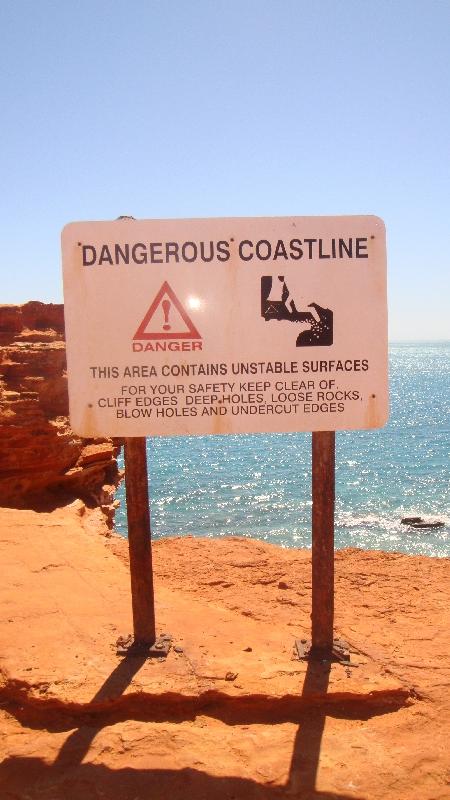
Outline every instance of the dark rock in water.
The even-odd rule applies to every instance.
[[[426,522],[422,521],[420,522],[414,523],[410,526],[417,529],[430,528],[437,528],[444,527],[445,523],[441,521]]]
[[[445,523],[441,521],[426,521],[421,517],[406,517],[401,519],[401,524],[409,525],[411,527],[417,529],[428,529],[444,527]]]

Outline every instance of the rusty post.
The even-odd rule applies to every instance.
[[[335,432],[312,432],[312,606],[312,632],[311,655],[329,655],[333,648],[334,601],[334,517],[335,495]]]
[[[152,559],[146,449],[146,437],[126,438],[124,450],[128,533],[134,634],[134,643],[153,645],[156,638]]]

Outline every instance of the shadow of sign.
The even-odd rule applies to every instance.
[[[306,711],[273,708],[273,701],[269,699],[255,713],[247,706],[233,708],[233,704],[217,710],[212,706],[205,709],[203,713],[223,720],[230,725],[261,723],[263,718],[268,725],[297,717],[299,725],[294,744],[289,777],[286,786],[261,784],[255,780],[232,776],[214,776],[205,771],[191,768],[173,769],[134,769],[129,766],[117,770],[101,764],[83,763],[98,732],[117,721],[117,717],[96,718],[95,705],[121,696],[144,663],[144,658],[124,658],[101,687],[87,707],[87,716],[91,708],[92,724],[85,722],[70,733],[53,764],[49,764],[39,757],[9,757],[0,766],[0,779],[5,799],[21,797],[31,800],[84,800],[91,797],[112,800],[135,800],[139,798],[189,800],[271,800],[294,797],[300,800],[364,800],[355,796],[317,790],[316,785],[325,721],[328,714],[341,717],[358,718],[358,713],[328,706],[313,707],[314,699],[326,693],[331,665],[312,662],[308,664],[302,692],[298,699],[306,703]],[[48,721],[34,710],[35,718],[24,719],[23,709],[9,709],[23,724],[36,729],[58,730],[71,729],[76,722],[68,717],[57,721],[54,710],[49,712]],[[119,718],[147,719],[153,716],[144,711],[130,714],[124,709]],[[178,719],[195,719],[195,711],[178,709]],[[161,715],[167,719],[170,714]]]

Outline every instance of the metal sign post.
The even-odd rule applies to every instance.
[[[348,645],[341,640],[333,638],[334,615],[334,522],[335,500],[335,431],[312,432],[312,592],[311,641],[304,639],[295,642],[298,656],[302,659],[322,660],[327,661],[333,660],[348,664],[350,659]]]
[[[121,637],[118,642],[118,653],[124,655],[142,655],[158,657],[166,656],[170,647],[170,637],[156,638],[151,537],[146,448],[146,437],[125,439],[125,473],[129,551],[133,620],[133,636]]]
[[[335,431],[328,432],[313,432],[312,437],[312,605],[312,654],[331,653],[333,645],[334,599],[334,516],[335,494]]]

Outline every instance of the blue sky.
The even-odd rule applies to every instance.
[[[388,235],[390,339],[450,339],[449,287],[450,149],[450,3],[446,0],[308,0],[240,0],[142,1],[64,0],[3,0],[0,6],[0,80],[3,122],[0,153],[1,199],[1,304],[32,299],[61,302],[60,231],[69,220],[112,219],[123,213],[143,218],[232,216],[325,215],[374,213],[385,219]]]

